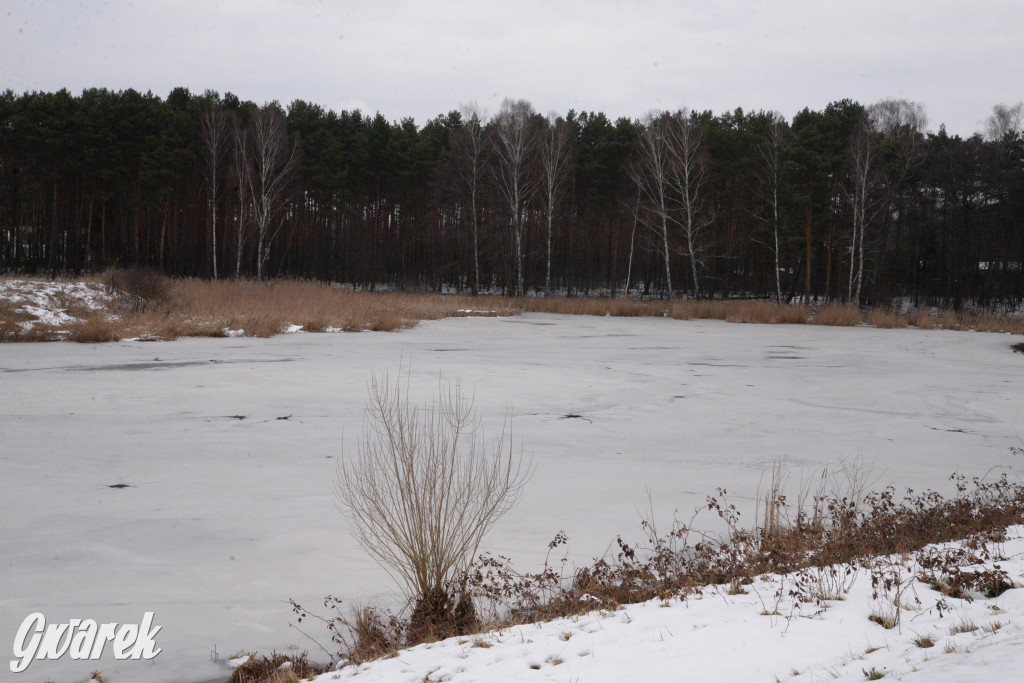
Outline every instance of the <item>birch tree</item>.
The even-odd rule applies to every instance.
[[[892,202],[907,176],[924,158],[923,132],[926,122],[923,106],[904,100],[884,100],[869,106],[852,136],[849,151],[849,180],[845,192],[851,207],[851,240],[847,300],[859,303],[864,282],[865,254],[865,237],[879,213],[892,209]],[[882,155],[888,150],[887,158]]]
[[[479,199],[489,154],[488,140],[483,122],[486,116],[474,102],[462,108],[463,124],[453,137],[454,168],[464,191],[468,195],[471,218],[471,225],[473,252],[473,294],[478,294],[480,290],[480,263],[479,252],[480,212]]]
[[[515,294],[521,297],[524,292],[523,259],[522,243],[527,207],[536,189],[535,178],[529,167],[535,152],[536,136],[534,121],[535,112],[528,101],[505,99],[494,121],[496,136],[496,183],[510,211],[509,224],[513,247],[516,279]]]
[[[546,245],[545,296],[551,296],[551,272],[553,237],[553,222],[560,196],[568,177],[572,160],[572,132],[567,120],[553,115],[548,116],[547,124],[540,147],[540,156],[546,225]]]
[[[877,145],[866,117],[857,127],[851,139],[849,151],[849,165],[850,177],[848,186],[845,190],[851,209],[851,228],[850,261],[847,298],[848,303],[859,302],[863,282],[864,260],[864,234],[871,223],[880,205],[877,194],[881,179],[878,163]]]
[[[240,278],[245,243],[248,237],[248,224],[247,219],[249,214],[248,191],[251,173],[248,135],[238,116],[233,116],[231,120],[231,131],[233,146],[233,170],[237,196],[235,270],[235,278]]]
[[[706,210],[704,202],[704,187],[706,180],[706,163],[702,147],[703,139],[703,132],[697,124],[691,120],[685,109],[674,117],[677,123],[672,129],[674,133],[672,151],[676,158],[672,168],[675,175],[675,183],[681,206],[681,216],[680,221],[686,242],[687,253],[690,261],[695,297],[700,297],[699,270],[703,265],[698,240],[699,233],[713,222],[711,214]]]
[[[762,167],[758,175],[758,187],[756,192],[758,197],[767,209],[767,215],[758,211],[754,215],[767,225],[770,233],[770,242],[769,247],[773,255],[774,278],[776,301],[782,303],[781,277],[780,210],[780,191],[781,161],[780,156],[782,140],[787,126],[783,117],[776,113],[772,118],[765,136],[758,148],[758,153],[762,161]]]
[[[669,242],[669,228],[671,219],[673,166],[677,158],[672,149],[674,136],[672,130],[674,123],[671,115],[661,112],[651,112],[643,119],[636,148],[636,158],[630,169],[630,175],[638,189],[638,206],[642,205],[642,210],[637,212],[637,216],[642,224],[657,235],[664,266],[667,297],[672,297],[671,256]]]
[[[211,103],[201,114],[201,136],[206,164],[206,174],[205,178],[209,192],[209,200],[211,220],[211,259],[213,280],[218,278],[217,243],[217,226],[218,196],[220,169],[228,136],[228,117],[217,103]]]
[[[249,177],[249,190],[257,248],[256,277],[260,279],[264,277],[272,243],[286,220],[284,208],[288,185],[296,164],[298,152],[297,143],[290,143],[286,132],[284,116],[272,104],[253,110],[249,130],[251,149],[252,166]]]
[[[994,106],[991,114],[985,123],[985,135],[988,140],[995,143],[1002,143],[1009,137],[1022,131],[1022,123],[1024,123],[1024,102],[1019,102],[1015,105],[1011,106],[1000,104]]]

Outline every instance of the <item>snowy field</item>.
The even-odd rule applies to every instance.
[[[615,536],[639,537],[639,510],[649,505],[666,528],[675,509],[686,516],[720,485],[747,505],[765,469],[779,457],[806,474],[843,459],[864,458],[885,483],[947,491],[951,471],[982,475],[1006,467],[1018,479],[1024,462],[1008,450],[1024,436],[1024,357],[1010,352],[1010,336],[964,332],[686,322],[659,319],[567,317],[530,314],[511,318],[461,318],[430,322],[400,333],[294,334],[265,339],[185,339],[169,342],[5,344],[0,349],[0,641],[10,644],[23,618],[38,610],[53,624],[73,619],[138,623],[145,611],[155,611],[162,654],[150,662],[37,662],[17,677],[0,666],[0,681],[80,681],[99,668],[108,681],[191,683],[222,678],[231,671],[224,660],[240,650],[307,649],[316,658],[316,646],[292,628],[287,598],[315,607],[328,592],[346,599],[392,599],[390,579],[350,540],[346,521],[335,509],[331,489],[336,461],[358,441],[367,384],[373,374],[407,366],[414,395],[427,399],[443,378],[460,378],[495,436],[508,409],[514,413],[513,431],[537,469],[521,504],[501,522],[485,546],[532,570],[559,529],[567,531],[572,557],[581,563],[603,553]],[[758,628],[777,628],[755,611],[734,617],[755,625],[731,638],[736,653],[745,653]],[[828,637],[847,638],[853,654],[866,648],[858,616],[855,631]],[[788,671],[764,669],[750,680],[769,680]],[[692,630],[708,619],[691,610]],[[728,635],[732,621],[723,621],[716,632]],[[545,679],[551,668],[525,671]]]

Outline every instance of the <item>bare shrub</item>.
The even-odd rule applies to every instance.
[[[530,466],[514,453],[510,434],[505,429],[492,449],[487,446],[471,400],[464,396],[458,382],[443,387],[438,397],[422,410],[412,406],[399,378],[392,382],[386,375],[372,379],[362,440],[356,458],[339,462],[335,491],[340,509],[352,518],[354,535],[361,546],[402,585],[410,599],[415,601],[408,637],[411,642],[466,633],[475,622],[474,607],[457,579],[466,573],[484,537],[498,519],[518,501],[530,474]]]
[[[862,315],[859,307],[852,305],[844,305],[833,303],[822,306],[810,321],[812,324],[832,326],[854,326],[862,323]]]
[[[135,266],[125,269],[113,268],[104,273],[103,282],[108,294],[123,300],[132,311],[140,312],[169,304],[171,297],[171,288],[169,279],[153,268]]]
[[[759,498],[760,522],[748,530],[739,525],[739,513],[720,488],[687,523],[676,522],[667,534],[659,534],[650,521],[643,522],[645,539],[636,546],[617,538],[618,551],[565,574],[565,558],[560,569],[546,562],[540,573],[518,573],[507,558],[483,556],[470,576],[469,586],[484,605],[485,612],[502,618],[505,624],[566,616],[621,604],[701,593],[705,585],[718,584],[733,594],[761,575],[794,573],[791,586],[778,593],[809,602],[842,599],[861,569],[869,571],[876,603],[873,619],[887,628],[898,626],[903,596],[918,579],[961,597],[976,595],[996,596],[1014,586],[998,565],[978,570],[977,562],[991,563],[998,555],[984,548],[1003,539],[1007,526],[1024,522],[1024,485],[1009,482],[1005,474],[994,482],[954,475],[957,494],[949,499],[933,491],[912,492],[899,501],[891,487],[869,492],[870,470],[861,464],[846,465],[822,476],[819,485],[803,485],[795,510],[782,491],[788,475],[778,462]],[[697,515],[710,512],[725,523],[725,534],[710,534],[696,526]],[[926,545],[967,538],[963,549],[934,551]],[[899,558],[914,555],[922,573],[911,573]],[[548,550],[565,543],[564,534],[559,534]],[[802,504],[813,492],[813,502]],[[775,613],[767,604],[764,614]]]
[[[300,626],[305,619],[309,618],[326,628],[333,644],[342,649],[338,654],[333,653],[322,644],[318,643],[331,660],[332,664],[342,661],[356,664],[392,655],[405,644],[405,635],[408,630],[408,622],[387,612],[368,605],[352,605],[345,611],[341,600],[333,596],[327,596],[324,601],[325,614],[317,614],[290,600],[290,604],[299,624],[295,626],[302,634],[311,637]]]

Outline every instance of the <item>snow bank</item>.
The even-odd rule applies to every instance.
[[[724,587],[707,587],[700,596],[634,605],[550,622],[513,627],[475,637],[455,638],[402,651],[395,657],[349,667],[317,677],[317,683],[339,680],[421,683],[428,681],[499,683],[554,681],[600,683],[689,680],[742,682],[789,681],[863,681],[873,672],[891,680],[949,682],[1020,680],[1024,661],[1024,526],[1010,528],[1011,540],[997,549],[999,566],[1019,585],[996,598],[969,601],[950,598],[915,580],[902,593],[901,625],[888,630],[868,619],[883,598],[874,599],[870,572],[860,568],[842,600],[802,602],[791,595],[798,581],[793,575],[761,577],[741,595],[726,594]],[[909,577],[921,569],[908,560],[903,567]],[[928,636],[934,644],[922,648],[917,639]]]
[[[90,311],[106,308],[111,304],[111,298],[99,283],[38,281],[32,280],[8,280],[0,279],[0,301],[11,302],[15,307],[14,311],[30,315],[32,319],[19,323],[24,330],[28,330],[37,325],[60,327],[79,322],[79,318],[72,316],[69,311],[76,308]]]

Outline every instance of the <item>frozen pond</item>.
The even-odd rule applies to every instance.
[[[514,410],[513,430],[537,469],[520,506],[502,521],[485,546],[531,569],[557,530],[567,531],[573,556],[582,561],[602,552],[617,534],[637,537],[640,508],[652,504],[666,525],[675,507],[687,514],[718,486],[750,496],[765,468],[779,457],[808,472],[847,457],[873,462],[884,483],[946,489],[951,471],[982,475],[994,467],[1024,468],[1024,460],[1008,451],[1024,437],[1024,356],[1011,353],[1009,336],[963,332],[751,325],[647,319],[569,317],[533,314],[510,318],[468,318],[429,322],[401,333],[297,334],[265,339],[189,339],[172,342],[77,345],[64,343],[0,345],[0,640],[6,653],[23,618],[39,610],[53,624],[74,618],[138,624],[144,611],[155,611],[162,653],[151,662],[117,662],[111,657],[101,662],[35,662],[21,677],[0,666],[3,680],[81,680],[99,668],[110,681],[202,681],[227,675],[222,659],[240,650],[308,649],[316,659],[315,646],[292,628],[288,597],[314,608],[328,592],[347,599],[374,598],[391,590],[389,579],[350,539],[346,520],[335,510],[331,487],[337,460],[358,441],[367,386],[372,374],[406,365],[415,397],[428,398],[442,378],[461,378],[494,435],[507,409]]]

